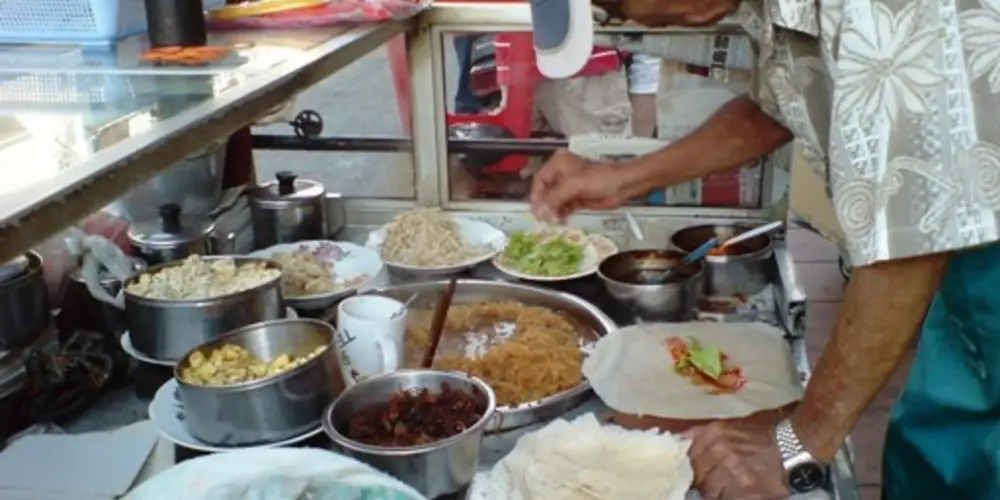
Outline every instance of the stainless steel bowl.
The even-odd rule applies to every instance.
[[[323,420],[324,429],[339,452],[355,458],[395,477],[429,498],[455,493],[470,485],[477,469],[483,436],[494,414],[496,402],[492,389],[483,381],[460,373],[425,370],[403,370],[364,380],[343,392],[326,411]],[[461,433],[446,439],[416,447],[396,448],[368,445],[349,439],[346,434],[351,417],[358,412],[388,403],[390,396],[397,391],[427,389],[434,393],[440,393],[442,383],[447,383],[452,389],[461,390],[480,400],[486,407],[484,414],[476,423]]]
[[[8,274],[7,279],[0,281],[0,349],[9,349],[23,346],[31,343],[42,335],[52,322],[48,293],[43,276],[43,262],[41,256],[33,251],[23,256],[22,264],[26,263],[17,274]]]
[[[772,258],[772,241],[769,235],[761,235],[727,249],[727,255],[707,256],[705,260],[707,269],[706,282],[706,294],[713,297],[748,297],[760,292],[771,282]],[[724,240],[745,232],[752,228],[735,225],[702,225],[689,227],[676,232],[671,238],[671,244],[687,254],[706,241],[714,237]]]
[[[578,324],[592,333],[594,342],[617,328],[616,323],[594,305],[576,296],[549,289],[506,282],[469,279],[458,279],[453,304],[492,301],[514,300],[530,306],[541,306],[562,312]],[[490,425],[489,432],[501,432],[557,418],[586,401],[592,393],[589,384],[585,380],[576,386],[556,394],[517,406],[502,406],[497,408],[498,419]],[[365,292],[389,296],[415,307],[433,308],[437,298],[448,286],[449,281],[433,281],[394,286]]]
[[[665,283],[650,283],[663,272],[680,264],[685,254],[674,251],[652,250],[631,250],[617,253],[604,259],[599,266],[598,275],[608,292],[617,302],[640,318],[647,321],[683,321],[691,318],[704,291],[704,271],[702,263],[693,263],[679,269],[675,275]]]
[[[167,300],[142,297],[128,292],[128,286],[145,274],[155,273],[167,268],[181,265],[183,261],[175,261],[152,267],[125,282],[125,319],[132,343],[136,349],[153,359],[164,361],[179,361],[192,349],[234,329],[253,323],[283,318],[286,312],[280,289],[280,276],[245,291],[206,299],[192,300]],[[238,265],[253,262],[263,262],[271,269],[281,269],[276,263],[261,259],[225,256],[202,256],[206,260],[233,258]]]
[[[208,444],[233,446],[272,443],[303,434],[319,426],[325,408],[346,388],[334,347],[335,329],[327,323],[313,319],[283,319],[253,324],[228,333],[192,350],[175,368],[174,374],[178,381],[179,393],[184,410],[184,424],[193,437]],[[239,345],[261,360],[270,361],[283,354],[294,356],[307,356],[320,347],[327,348],[316,357],[293,369],[264,379],[224,386],[203,386],[186,383],[179,375],[188,365],[190,356],[198,351],[206,355],[225,345]]]

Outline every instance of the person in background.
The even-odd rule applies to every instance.
[[[598,47],[593,51],[590,61],[579,76],[566,79],[541,79],[537,85],[535,101],[537,129],[545,129],[567,136],[592,133],[653,137],[656,129],[656,94],[659,87],[660,59],[642,54],[623,55],[615,49]]]
[[[628,91],[632,114],[632,134],[637,137],[643,137],[652,138],[657,136],[657,95],[660,85],[660,78],[662,61],[657,57],[645,54],[634,53],[629,56],[626,66],[628,70]]]
[[[479,35],[455,35],[453,40],[458,66],[458,80],[454,104],[455,114],[477,114],[482,112],[485,104],[473,91],[471,85],[471,74],[475,44],[480,37]]]
[[[531,195],[532,211],[541,220],[560,220],[580,209],[609,209],[634,196],[738,166],[777,149],[794,138],[805,165],[826,181],[854,268],[831,339],[820,356],[802,400],[788,418],[768,427],[739,421],[716,422],[694,431],[690,452],[697,487],[705,497],[743,500],[778,498],[822,487],[826,469],[865,408],[872,402],[917,337],[920,341],[906,386],[892,411],[883,454],[883,496],[889,500],[1000,499],[1000,296],[995,289],[1000,281],[1000,131],[996,118],[1000,59],[997,55],[997,5],[978,1],[951,3],[940,0],[885,2],[876,0],[805,2],[786,0],[741,3],[736,0],[622,0],[622,15],[648,26],[706,26],[732,14],[758,46],[760,92],[757,100],[744,96],[731,100],[689,135],[648,156],[612,165],[560,152],[535,176]],[[535,31],[559,28],[536,23]]]

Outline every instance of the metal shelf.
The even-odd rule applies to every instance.
[[[180,96],[145,95],[153,98],[153,103],[115,101],[118,105],[96,111],[92,105],[65,111],[48,111],[54,119],[73,120],[100,126],[149,113],[158,106],[173,105],[171,116],[133,131],[125,125],[126,137],[44,178],[0,198],[0,262],[17,255],[83,217],[100,209],[130,188],[150,179],[159,171],[245,126],[294,95],[318,82],[410,28],[410,22],[390,22],[382,24],[339,30],[240,33],[233,45],[268,46],[288,50],[289,56],[254,67],[252,58],[234,67],[222,67],[214,72],[201,70],[196,73],[156,68],[135,68],[134,62],[120,70],[109,68],[99,75],[106,78],[127,75],[127,83],[169,79],[173,90],[181,87]],[[36,107],[24,106],[12,112],[13,103],[0,99],[0,115],[19,116]],[[191,82],[201,83],[200,92],[187,91]],[[0,71],[0,79],[18,76]],[[25,168],[20,165],[3,165],[4,169]],[[67,69],[64,75],[75,76],[74,69]],[[219,80],[229,84],[220,89]],[[168,88],[158,84],[153,90]]]

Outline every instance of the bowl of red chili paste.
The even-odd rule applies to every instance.
[[[483,380],[460,373],[425,370],[402,370],[364,380],[344,391],[327,409],[324,416],[324,429],[332,441],[335,450],[366,463],[399,479],[429,498],[458,492],[470,484],[476,472],[483,436],[495,414],[496,401],[492,390]]]

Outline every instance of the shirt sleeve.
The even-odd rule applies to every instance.
[[[786,125],[795,135],[811,166],[824,175],[853,265],[857,266],[994,244],[1000,235],[1000,123],[994,118],[1000,86],[1000,50],[995,26],[986,19],[1000,19],[1000,9],[989,2],[948,3],[942,0],[915,2],[864,1],[865,7],[847,11],[845,1],[801,2],[794,0],[766,0],[762,2],[743,2],[739,13],[747,31],[757,44],[761,82],[757,93],[762,107]],[[811,7],[814,15],[802,14]]]
[[[629,67],[628,78],[628,92],[632,95],[647,95],[656,94],[659,88],[660,80],[660,75],[661,59],[657,57],[645,54],[636,53],[631,56],[632,60]]]

